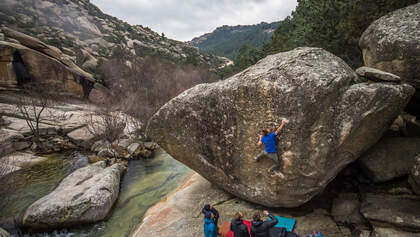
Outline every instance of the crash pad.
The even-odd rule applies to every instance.
[[[287,228],[285,229],[289,232],[292,232],[295,224],[296,222],[296,220],[289,218],[288,218],[277,216],[274,217],[278,220],[278,223],[273,227],[282,228]],[[268,219],[271,220],[271,218]]]

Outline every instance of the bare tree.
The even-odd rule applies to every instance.
[[[99,137],[108,141],[111,143],[120,137],[126,127],[127,123],[127,118],[120,113],[116,112],[112,112],[108,109],[104,109],[96,112],[94,114],[90,115],[87,121],[87,128],[90,133],[96,137]]]
[[[25,120],[33,136],[33,142],[35,143],[42,149],[40,128],[40,124],[43,119],[42,115],[49,107],[53,106],[55,97],[53,93],[57,93],[53,89],[36,83],[30,83],[25,85],[18,96],[17,105],[18,110],[23,119]]]
[[[187,89],[201,83],[213,82],[217,80],[217,76],[206,68],[196,66],[189,64],[181,64],[177,63],[157,57],[147,56],[141,59],[135,57],[131,58],[127,58],[130,53],[124,53],[120,50],[118,54],[114,54],[112,58],[103,63],[98,69],[98,74],[105,84],[112,92],[114,96],[113,101],[117,110],[123,111],[139,119],[142,124],[146,124],[148,119],[163,105],[171,99]],[[128,59],[131,64],[126,64]]]

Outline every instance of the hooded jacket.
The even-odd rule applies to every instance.
[[[230,228],[233,233],[234,233],[234,237],[250,237],[249,230],[248,232],[248,227],[245,225],[241,219],[232,219]]]
[[[209,211],[209,214],[207,215],[206,216],[204,220],[204,233],[205,237],[217,237],[217,232],[215,224],[213,220],[207,217],[211,215]]]
[[[210,209],[210,205],[207,204],[207,206],[206,204],[202,210],[202,212],[205,216],[207,212],[212,212],[214,215],[214,220],[216,227],[218,224],[219,214],[217,210],[214,207]]]
[[[251,225],[251,237],[269,237],[269,229],[275,226],[278,222],[278,221],[273,215],[269,214],[268,216],[272,219],[269,221],[263,221],[261,220],[257,221],[253,221]]]

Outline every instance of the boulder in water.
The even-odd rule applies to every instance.
[[[188,166],[213,183],[233,194],[249,201],[272,207],[294,207],[303,204],[322,191],[325,187],[346,165],[355,160],[381,137],[384,132],[403,109],[414,92],[414,88],[406,84],[398,85],[386,83],[366,83],[354,84],[357,75],[343,60],[320,48],[299,48],[292,51],[271,55],[260,61],[255,65],[228,79],[215,83],[198,85],[184,92],[164,105],[151,119],[148,126],[148,135],[173,157]],[[257,146],[258,135],[263,128],[277,128],[284,117],[290,121],[278,136],[277,150],[282,162],[282,168],[273,173],[267,172],[273,161],[268,159],[256,163],[254,157],[263,149]]]
[[[61,228],[79,224],[93,223],[102,220],[106,217],[117,198],[119,193],[120,177],[123,171],[123,167],[119,164],[115,164],[110,167],[105,167],[105,162],[101,161],[94,164],[78,169],[63,180],[53,192],[40,199],[27,208],[22,217],[22,226],[29,229],[40,230]]]

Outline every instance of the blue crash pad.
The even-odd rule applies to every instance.
[[[292,232],[295,224],[296,222],[296,220],[288,218],[276,216],[275,217],[278,221],[278,223],[273,227],[283,228],[287,228],[285,229],[289,232]],[[268,219],[271,220],[271,218]]]

